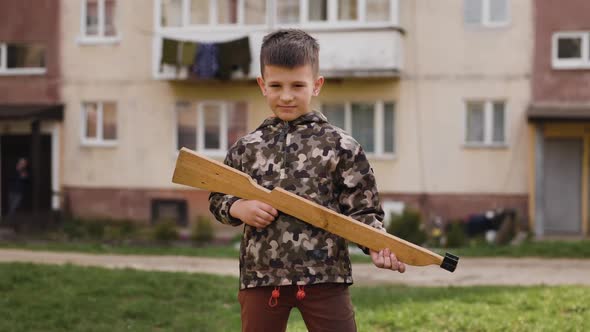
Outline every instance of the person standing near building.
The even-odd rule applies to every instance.
[[[226,165],[248,174],[260,185],[268,189],[279,187],[385,232],[382,224],[383,214],[372,169],[360,144],[344,131],[330,124],[322,114],[312,110],[310,105],[312,96],[318,96],[325,79],[319,75],[319,45],[315,39],[302,30],[279,30],[264,37],[261,49],[261,75],[256,79],[272,113],[255,131],[243,137],[230,148],[225,160]],[[298,308],[309,331],[356,331],[355,316],[348,288],[353,283],[348,244],[343,238],[278,211],[266,203],[213,192],[209,197],[211,213],[222,223],[235,226],[245,224],[240,251],[240,289],[237,296],[241,306],[242,332],[285,331],[290,311],[294,308]],[[362,248],[377,267],[404,273],[405,267],[388,248],[377,252]]]
[[[8,208],[7,217],[9,218],[13,217],[21,206],[27,187],[29,181],[28,162],[27,158],[19,158],[16,164],[16,167],[14,175],[9,181],[8,202]]]

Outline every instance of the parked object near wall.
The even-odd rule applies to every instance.
[[[474,214],[469,216],[464,226],[465,231],[468,236],[472,237],[484,234],[488,243],[499,244],[507,244],[513,238],[516,233],[517,221],[516,223],[517,212],[513,209],[500,208],[495,210],[490,210],[483,213]]]

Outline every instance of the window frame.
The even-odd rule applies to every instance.
[[[13,68],[8,68],[7,66],[8,56],[7,51],[9,42],[0,42],[0,76],[9,76],[32,75],[45,75],[47,72],[47,67],[35,67]],[[45,46],[45,52],[44,56],[46,61],[47,49]]]
[[[470,23],[466,22],[465,11],[466,6],[466,2],[471,0],[463,0],[463,6],[464,10],[463,19],[464,24],[471,27],[496,28],[501,28],[509,26],[511,22],[511,0],[506,0],[507,4],[506,9],[506,21],[491,21],[491,0],[476,0],[481,2],[482,11],[481,14],[481,20],[477,23]]]
[[[590,31],[561,31],[552,33],[552,44],[551,48],[552,68],[564,70],[571,69],[590,69]],[[581,38],[582,42],[581,46],[582,50],[581,57],[578,59],[558,59],[559,45],[559,40],[562,38]]]
[[[509,139],[508,134],[508,104],[507,99],[498,98],[496,99],[465,99],[463,103],[464,107],[463,118],[464,127],[463,138],[463,146],[467,148],[507,148]],[[484,138],[483,142],[469,141],[467,136],[469,123],[468,122],[469,107],[467,106],[471,103],[483,103],[484,117]],[[502,129],[504,134],[504,140],[501,142],[493,142],[494,118],[494,103],[503,103],[504,121]]]
[[[116,34],[113,36],[105,36],[106,22],[106,8],[105,4],[106,0],[96,0],[98,4],[98,32],[96,36],[87,34],[86,19],[88,0],[80,0],[80,34],[77,40],[78,44],[83,45],[111,44],[115,44],[121,42],[121,37],[119,23],[119,19],[120,15],[116,15],[119,2],[118,0],[114,0],[115,12],[114,22],[116,30]]]
[[[102,100],[100,101],[85,101],[81,102],[81,117],[82,121],[81,130],[81,140],[82,146],[91,147],[114,147],[118,145],[119,137],[119,106],[116,101],[106,100]],[[104,124],[103,119],[103,103],[113,103],[115,107],[117,123],[117,137],[114,139],[104,139],[103,134],[103,128]],[[86,104],[90,104],[95,102],[97,105],[97,119],[96,138],[88,138],[86,135],[88,127],[87,126],[87,119]]]
[[[338,20],[339,0],[327,0],[327,21],[309,21],[309,1],[315,0],[299,0],[299,21],[295,23],[278,23],[278,15],[276,3],[274,2],[272,16],[273,20],[276,24],[277,28],[302,27],[306,29],[318,29],[316,30],[339,28],[366,28],[398,25],[399,5],[399,0],[389,0],[390,7],[388,20],[373,22],[368,22],[366,13],[367,5],[367,0],[357,0],[357,8],[358,18],[355,20]]]
[[[397,155],[397,118],[397,102],[394,100],[386,100],[366,101],[362,100],[348,101],[343,102],[339,101],[327,101],[320,101],[320,109],[323,115],[324,104],[340,104],[344,105],[344,128],[341,128],[352,136],[352,104],[361,103],[374,104],[374,110],[373,129],[374,137],[374,151],[370,152],[363,147],[368,158],[375,159],[394,159]],[[384,124],[385,112],[385,104],[392,103],[393,105],[393,145],[392,143],[393,152],[384,152],[385,144],[385,128]]]
[[[197,101],[177,100],[174,107],[174,150],[177,154],[179,152],[178,131],[178,113],[179,111],[176,105],[186,102],[190,105],[190,111],[198,113],[196,115],[196,151],[205,155],[213,157],[224,157],[227,153],[230,147],[228,140],[229,123],[228,122],[229,110],[237,104],[243,102],[246,106],[246,123],[248,123],[249,111],[250,108],[248,102],[237,100],[201,100]],[[220,117],[219,135],[220,149],[205,149],[205,135],[204,110],[206,106],[210,106],[214,105],[219,107],[217,112],[221,112]]]
[[[293,27],[302,28],[309,30],[322,30],[358,28],[381,28],[399,26],[399,0],[390,0],[389,20],[373,22],[366,22],[366,0],[357,0],[357,11],[359,16],[357,20],[351,20],[341,21],[337,19],[338,13],[338,0],[328,0],[328,20],[324,22],[309,21],[308,12],[308,1],[315,1],[313,0],[298,0],[300,9],[299,20],[294,23],[278,24],[277,7],[276,0],[266,0],[266,6],[265,23],[261,24],[245,24],[245,0],[238,0],[238,22],[234,24],[217,24],[217,2],[214,0],[209,0],[209,24],[190,24],[190,0],[182,0],[182,13],[180,26],[163,26],[161,23],[162,9],[162,0],[154,0],[155,11],[156,29],[162,31],[184,31],[188,29],[197,31],[201,30],[210,32],[212,28],[217,31],[234,31],[237,29],[255,30],[263,28],[269,28],[273,29]]]
[[[182,0],[181,9],[182,7],[181,20],[181,24],[178,26],[164,26],[161,24],[162,14],[162,0],[155,0],[155,13],[156,25],[159,29],[170,30],[185,29],[187,28],[208,30],[212,29],[220,30],[229,29],[233,30],[237,28],[265,28],[269,23],[269,6],[270,0],[265,0],[266,6],[265,22],[261,24],[245,24],[245,0],[237,0],[237,23],[233,24],[218,24],[218,5],[216,0],[209,0],[209,19],[207,24],[191,24],[191,0]]]

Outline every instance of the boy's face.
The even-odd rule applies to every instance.
[[[314,77],[311,65],[305,65],[293,68],[292,69],[280,66],[266,65],[264,68],[264,77],[258,77],[257,81],[266,100],[273,113],[279,118],[284,121],[291,121],[311,111],[310,106],[311,98],[318,95],[325,79],[322,76]]]

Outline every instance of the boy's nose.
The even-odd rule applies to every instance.
[[[293,96],[291,94],[287,93],[285,93],[281,94],[281,98],[280,96],[281,101],[286,102],[293,100]]]

